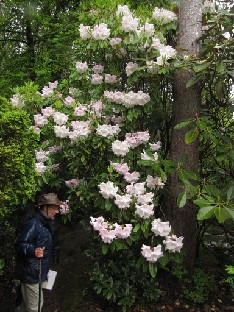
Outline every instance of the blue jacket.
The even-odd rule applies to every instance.
[[[34,216],[25,222],[22,231],[17,239],[16,244],[16,276],[21,282],[32,283],[37,283],[46,281],[50,265],[52,261],[52,256],[53,246],[51,229],[53,229],[53,219],[49,218],[37,210]],[[40,272],[40,263],[39,259],[35,255],[35,249],[38,247],[44,247],[44,251],[43,258],[41,258],[41,278],[39,278]]]

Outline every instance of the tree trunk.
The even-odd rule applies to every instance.
[[[172,225],[174,231],[177,236],[184,236],[184,250],[186,254],[184,261],[185,267],[192,272],[195,262],[196,256],[196,244],[197,234],[196,209],[192,202],[189,200],[183,208],[178,208],[176,203],[178,196],[182,191],[181,185],[177,173],[170,175],[168,180],[169,194],[165,204],[165,212],[168,219]],[[186,55],[199,55],[200,51],[199,37],[201,36],[202,4],[202,0],[179,0],[179,25],[177,46],[179,57],[183,58]],[[181,121],[185,119],[194,118],[199,114],[201,98],[201,92],[200,87],[196,85],[190,88],[186,88],[186,84],[193,76],[192,72],[188,70],[179,70],[175,73],[174,82],[173,124],[173,127]],[[197,170],[199,163],[199,146],[197,141],[189,145],[185,143],[185,133],[189,130],[185,128],[180,130],[173,130],[170,152],[170,159],[177,161],[183,156],[188,157],[184,165],[184,169]]]

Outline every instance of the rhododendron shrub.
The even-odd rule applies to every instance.
[[[93,229],[94,236],[103,254],[97,253],[98,247],[91,251],[97,258],[97,265],[91,276],[97,292],[109,300],[116,301],[125,309],[136,301],[138,291],[143,292],[147,301],[158,297],[154,290],[157,267],[163,267],[171,260],[177,260],[183,244],[183,237],[176,237],[169,223],[159,217],[159,195],[163,190],[166,180],[166,173],[170,166],[169,162],[163,160],[166,140],[161,136],[154,125],[163,126],[159,123],[153,124],[151,120],[157,109],[157,105],[166,109],[170,102],[170,89],[167,82],[173,69],[173,61],[176,57],[176,50],[166,43],[165,36],[170,29],[175,27],[177,17],[173,12],[156,8],[146,17],[133,12],[125,5],[119,5],[113,10],[104,11],[101,15],[99,9],[86,12],[79,27],[79,37],[74,43],[74,49],[77,58],[69,80],[61,82],[50,82],[42,90],[38,90],[27,96],[19,92],[11,98],[12,105],[31,111],[34,123],[33,128],[41,138],[41,148],[35,151],[36,169],[41,176],[40,184],[46,183],[68,193],[70,210],[79,214],[88,219]],[[115,286],[110,292],[109,286],[104,286],[100,278],[101,271],[106,279],[112,279]],[[68,202],[64,202],[61,209],[65,215],[68,211]],[[121,291],[127,287],[131,290],[128,294]],[[141,280],[136,276],[136,271],[143,276]],[[146,284],[149,290],[146,295]],[[117,269],[120,264],[122,269]]]

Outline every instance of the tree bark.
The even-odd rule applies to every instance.
[[[171,224],[174,231],[177,236],[184,236],[184,250],[186,254],[184,260],[185,267],[191,272],[194,267],[196,256],[196,244],[197,234],[196,209],[191,200],[182,208],[178,208],[176,203],[178,196],[182,191],[181,183],[178,178],[178,174],[176,173],[169,176],[168,182],[169,194],[165,204],[165,212],[167,217]],[[202,4],[202,0],[179,0],[179,23],[177,44],[178,54],[182,59],[185,55],[200,55],[200,48],[199,37],[201,36]],[[173,115],[173,127],[183,120],[196,117],[199,113],[201,100],[201,88],[197,85],[190,88],[186,87],[187,82],[191,79],[193,75],[191,71],[187,70],[179,70],[175,73],[174,80],[174,92]],[[199,163],[199,149],[198,140],[191,144],[185,144],[185,133],[189,130],[185,128],[180,130],[173,130],[172,135],[170,151],[170,158],[178,162],[182,156],[188,157],[184,165],[184,169],[197,170]]]

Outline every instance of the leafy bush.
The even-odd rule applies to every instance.
[[[2,104],[0,114],[0,161],[1,165],[0,188],[0,221],[1,229],[0,234],[1,248],[0,250],[1,266],[2,271],[4,263],[7,270],[11,270],[12,264],[14,235],[19,219],[18,208],[22,209],[28,200],[33,198],[37,189],[36,178],[37,174],[35,171],[35,149],[37,145],[37,136],[30,128],[30,118],[26,112],[15,108],[11,108],[7,102],[3,99],[1,99]]]
[[[230,265],[226,265],[225,268],[226,272],[228,276],[225,280],[226,283],[228,283],[232,290],[233,291],[234,289],[234,266]],[[233,297],[234,295],[234,291],[233,293],[232,291]]]
[[[211,293],[213,293],[216,289],[216,283],[213,277],[204,272],[201,268],[196,268],[194,274],[193,274],[191,279],[186,278],[184,281],[184,292],[183,292],[186,298],[196,303],[198,303],[202,304],[207,301]]]

